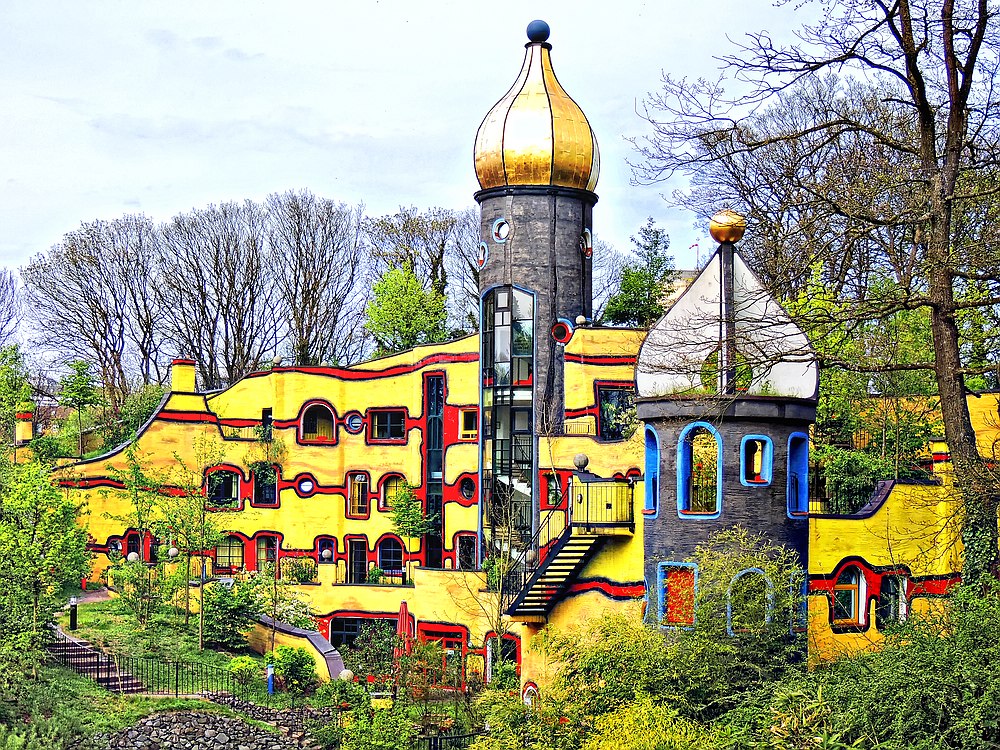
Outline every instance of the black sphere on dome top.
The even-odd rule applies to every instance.
[[[527,27],[527,36],[531,42],[545,42],[549,38],[550,32],[550,27],[544,20],[533,20]]]

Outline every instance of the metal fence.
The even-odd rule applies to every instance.
[[[415,742],[411,745],[411,750],[464,750],[470,747],[480,735],[479,733],[447,734],[422,737],[418,737]]]
[[[138,693],[179,697],[185,695],[203,695],[209,693],[226,693],[259,705],[266,705],[268,697],[264,684],[247,684],[237,681],[232,673],[224,669],[194,662],[164,661],[148,658],[105,653],[85,643],[76,640],[56,630],[56,639],[48,652],[54,660],[93,680],[110,691],[121,693]]]

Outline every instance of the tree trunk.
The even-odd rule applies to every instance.
[[[963,579],[974,584],[996,569],[998,546],[998,498],[979,450],[968,407],[961,357],[953,289],[948,257],[950,212],[944,197],[935,189],[931,199],[931,215],[938,219],[932,226],[928,244],[928,291],[931,301],[931,324],[935,354],[935,370],[945,434],[953,467],[953,481],[962,503],[961,530],[964,549]]]

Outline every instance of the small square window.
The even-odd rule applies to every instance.
[[[406,439],[405,418],[405,412],[401,410],[374,411],[371,416],[371,440],[385,440],[402,441]]]
[[[275,564],[278,558],[279,541],[277,537],[271,536],[261,536],[256,539],[257,569],[260,570],[261,566],[267,564]]]
[[[611,441],[627,439],[634,433],[636,424],[635,407],[635,391],[633,387],[625,387],[621,386],[607,387],[602,386],[597,388],[598,406],[598,437],[602,440]]]
[[[239,502],[240,483],[238,473],[231,471],[216,471],[207,475],[207,504],[211,507],[225,507],[235,505]]]
[[[745,486],[769,486],[772,480],[773,464],[773,444],[769,437],[759,435],[746,435],[741,442],[741,466],[740,473],[741,483]]]
[[[478,439],[478,409],[462,409],[460,412],[460,440],[467,441],[472,441]]]
[[[906,595],[906,578],[901,575],[884,575],[881,580],[879,594],[876,606],[876,627],[880,630],[905,622],[908,615],[908,603]]]
[[[477,538],[473,536],[466,536],[457,537],[457,568],[464,570],[475,570],[477,567]]]
[[[253,500],[254,504],[263,505],[273,505],[277,504],[277,469],[274,467],[255,469],[253,475],[254,482],[253,487]]]

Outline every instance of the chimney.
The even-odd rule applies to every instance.
[[[23,445],[31,441],[33,437],[33,416],[34,404],[29,403],[19,404],[16,414],[15,441],[17,445]]]
[[[179,359],[172,360],[171,367],[171,391],[175,393],[196,393],[195,378],[196,361],[192,359]]]

